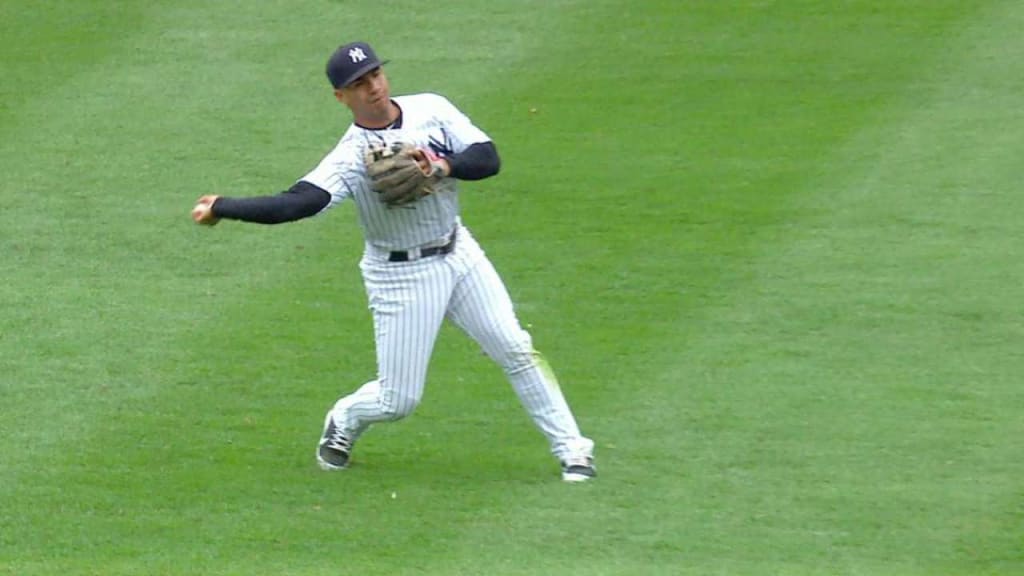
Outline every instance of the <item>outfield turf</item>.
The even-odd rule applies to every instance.
[[[0,10],[0,575],[254,575],[1024,575],[1024,233],[1021,228],[1024,133],[1024,4],[1014,0],[643,0],[541,0],[416,2],[3,0]],[[505,164],[498,178],[463,186],[464,217],[502,273],[537,346],[549,357],[585,432],[596,440],[600,478],[588,486],[563,485],[556,465],[498,370],[462,334],[447,326],[439,339],[423,404],[411,419],[373,429],[360,443],[352,470],[329,475],[316,469],[314,451],[326,408],[373,374],[372,328],[357,267],[362,243],[351,204],[302,223],[270,227],[225,222],[211,230],[194,226],[187,214],[200,193],[265,194],[287,188],[333,146],[349,119],[328,90],[321,68],[334,46],[355,39],[369,40],[386,59],[394,92],[437,91],[450,97],[496,140]]]

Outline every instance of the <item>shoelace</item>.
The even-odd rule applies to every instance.
[[[327,443],[327,447],[336,450],[346,452],[350,450],[351,445],[347,438],[343,434],[340,429],[336,428],[332,432],[331,436]]]
[[[563,465],[566,469],[573,467],[584,467],[589,468],[593,467],[591,459],[586,457],[576,457],[574,458],[570,458],[565,461]]]

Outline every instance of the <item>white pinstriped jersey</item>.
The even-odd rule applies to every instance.
[[[331,201],[326,210],[349,198],[355,200],[361,225],[367,243],[386,250],[406,249],[427,244],[445,237],[454,229],[459,213],[458,189],[455,178],[445,178],[437,185],[435,193],[409,205],[389,208],[370,187],[366,174],[364,153],[371,144],[406,142],[421,148],[430,148],[440,156],[458,153],[475,143],[489,142],[490,138],[444,97],[436,94],[425,93],[412,95],[397,96],[392,99],[402,110],[401,127],[372,130],[352,124],[334,149],[326,155],[318,165],[302,179],[331,193]]]

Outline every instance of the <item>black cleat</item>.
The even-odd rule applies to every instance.
[[[591,457],[583,457],[579,458],[573,458],[562,461],[562,481],[575,483],[588,481],[596,477],[596,468]]]
[[[347,467],[352,446],[351,442],[334,423],[333,419],[328,413],[324,431],[317,450],[317,460],[320,468],[327,471],[340,470]]]

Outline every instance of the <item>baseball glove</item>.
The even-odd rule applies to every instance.
[[[397,142],[387,146],[375,146],[368,149],[365,156],[367,174],[370,180],[371,188],[379,194],[381,201],[390,206],[400,206],[414,202],[434,192],[434,183],[440,178],[435,170],[426,174],[419,163],[423,153],[410,144]]]

